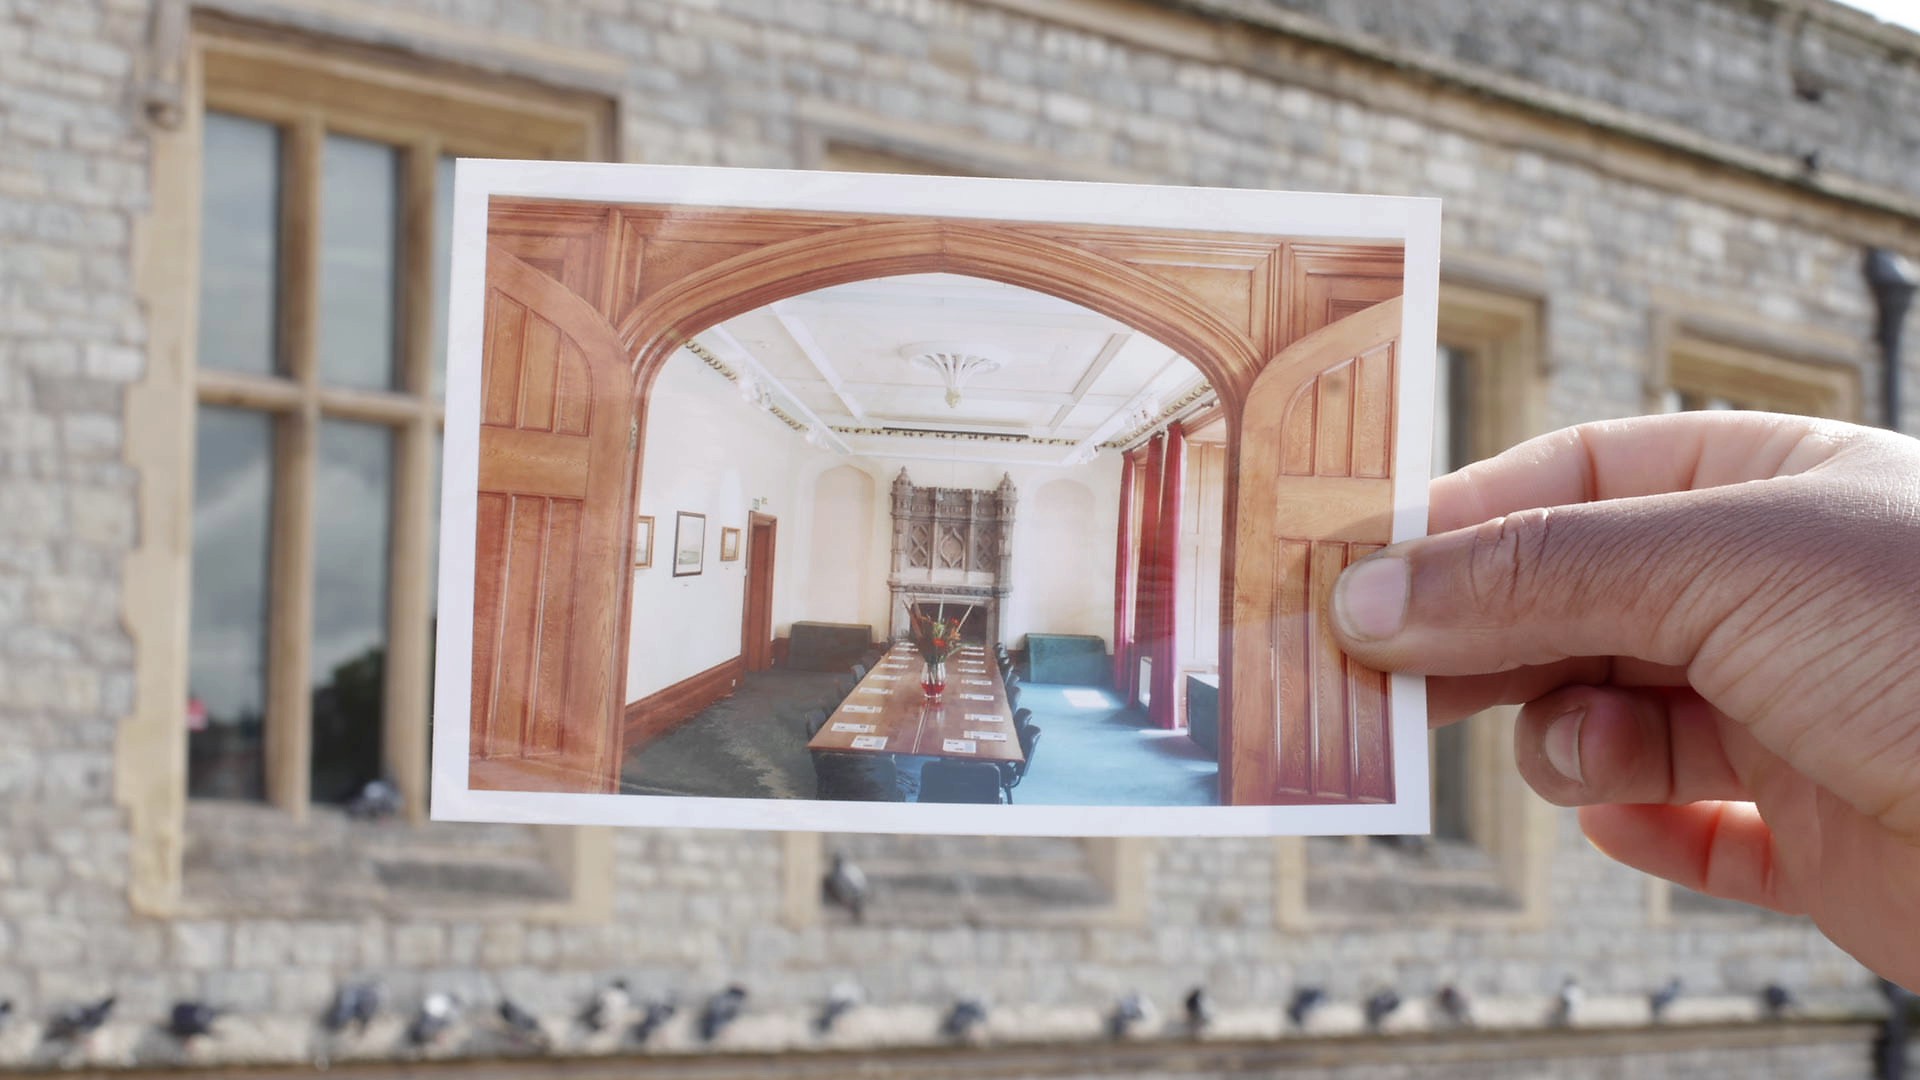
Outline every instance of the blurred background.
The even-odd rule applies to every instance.
[[[434,825],[425,823],[449,193],[454,156],[530,157],[1419,194],[1445,199],[1438,456],[1450,468],[1574,421],[1696,407],[1780,409],[1920,431],[1920,370],[1898,341],[1920,248],[1920,39],[1903,0],[1863,10],[1816,0],[0,0],[0,1073],[64,1065],[116,1073],[258,1065],[268,1074],[453,1075],[541,1076],[821,1076],[1896,1077],[1908,1052],[1886,989],[1804,923],[1669,887],[1608,863],[1513,774],[1506,714],[1484,714],[1435,737],[1436,836],[1430,840],[1011,840]],[[859,868],[864,908],[825,888],[837,854]]]

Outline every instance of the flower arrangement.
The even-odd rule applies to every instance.
[[[936,616],[929,617],[914,607],[909,607],[909,639],[924,660],[929,663],[941,663],[959,646],[961,630],[971,609],[970,608],[957,619],[945,618],[943,604]]]

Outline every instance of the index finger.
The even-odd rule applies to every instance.
[[[1827,460],[1843,440],[1843,425],[1805,417],[1753,412],[1714,411],[1681,413],[1588,423],[1531,439],[1500,454],[1434,480],[1430,487],[1429,532],[1442,533],[1488,521],[1522,510],[1701,489],[1798,473]]]

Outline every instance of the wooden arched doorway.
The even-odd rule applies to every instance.
[[[1222,799],[1234,803],[1392,800],[1392,776],[1356,775],[1353,762],[1391,760],[1385,697],[1367,702],[1369,684],[1348,677],[1329,641],[1274,634],[1265,627],[1315,594],[1349,560],[1390,538],[1391,487],[1347,490],[1345,508],[1365,523],[1318,556],[1304,590],[1273,555],[1273,517],[1265,503],[1247,507],[1238,493],[1292,476],[1276,449],[1289,437],[1326,445],[1391,412],[1395,356],[1369,363],[1369,380],[1342,380],[1357,354],[1327,355],[1287,347],[1344,316],[1401,293],[1404,263],[1398,245],[1303,243],[1282,237],[1063,224],[869,216],[790,211],[631,206],[495,198],[491,208],[489,247],[516,254],[596,307],[616,335],[627,371],[633,427],[624,440],[595,443],[596,460],[619,453],[626,473],[618,508],[602,512],[628,550],[649,390],[669,355],[696,332],[774,301],[845,282],[892,275],[940,272],[991,279],[1055,295],[1119,320],[1177,350],[1205,373],[1224,405],[1230,446],[1222,582]],[[622,574],[618,608],[605,646],[607,699],[567,722],[596,732],[587,742],[617,747],[625,650],[614,635],[631,624],[630,579]],[[1236,695],[1235,670],[1270,672],[1273,642],[1305,643],[1285,677],[1307,680],[1324,708],[1292,713],[1285,694]],[[1338,742],[1347,752],[1320,772],[1330,782],[1297,790],[1285,786],[1279,762],[1290,753],[1327,754]],[[1268,390],[1270,361],[1283,360],[1292,384],[1316,386],[1316,407],[1301,414],[1294,393]],[[616,790],[618,753],[573,790]],[[475,701],[498,698],[504,675],[475,671]],[[508,763],[495,760],[486,785],[476,769],[475,786],[515,786]],[[1308,477],[1343,460],[1330,451],[1308,460]],[[1340,689],[1312,682],[1334,666],[1343,673]],[[1243,643],[1236,632],[1252,618],[1264,624]],[[611,365],[610,350],[601,349],[592,362]],[[504,569],[481,561],[477,577]],[[1262,440],[1242,443],[1249,424]]]

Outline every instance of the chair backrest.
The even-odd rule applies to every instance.
[[[1010,707],[1017,708],[1021,691],[1018,683],[1011,683],[1007,689],[1007,696]]]
[[[823,707],[818,707],[811,710],[805,715],[804,722],[806,734],[809,739],[816,735],[825,724],[829,714],[829,710]]]
[[[854,690],[859,680],[848,676],[842,676],[835,682],[835,691],[836,701],[844,701]]]
[[[923,803],[1000,803],[1002,794],[1001,773],[992,762],[928,761],[922,768],[919,799]]]
[[[1029,708],[1017,708],[1013,714],[1013,722],[1017,733],[1023,735],[1027,728],[1032,724],[1033,710]]]
[[[864,678],[869,669],[865,664],[857,662],[851,665],[851,673],[856,682]]]
[[[1029,725],[1018,731],[1017,735],[1025,761],[1025,767],[1022,772],[1031,767],[1038,741],[1043,729],[1037,725]]]
[[[900,801],[897,769],[892,756],[826,751],[815,751],[812,755],[817,783],[816,798],[823,800],[852,801]]]

